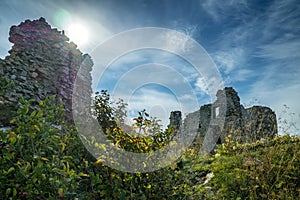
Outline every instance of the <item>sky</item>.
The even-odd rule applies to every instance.
[[[175,0],[93,0],[79,1],[55,0],[51,1],[23,0],[0,0],[0,57],[4,59],[12,44],[7,40],[10,26],[18,24],[26,19],[37,19],[43,16],[51,26],[63,30],[69,30],[66,34],[75,34],[69,26],[76,24],[86,28],[78,34],[85,37],[85,41],[78,41],[78,47],[84,53],[90,54],[94,60],[93,81],[93,90],[108,89],[114,98],[124,98],[129,104],[129,116],[134,116],[138,110],[145,108],[154,116],[162,119],[164,124],[168,122],[169,112],[173,110],[181,110],[183,115],[196,110],[202,105],[216,100],[210,84],[214,79],[201,72],[207,68],[222,81],[222,86],[231,86],[235,88],[241,98],[241,103],[247,107],[254,105],[268,106],[276,112],[279,126],[287,129],[294,123],[300,127],[300,21],[300,1],[296,0],[196,0],[185,1]],[[116,41],[115,36],[124,32],[146,27],[154,27],[176,31],[197,42],[203,49],[202,54],[209,57],[214,64],[209,66],[204,64],[200,72],[184,58],[173,52],[163,49],[143,48],[121,54],[113,60],[104,68],[99,63],[102,44],[110,40]],[[188,42],[178,34],[172,32],[166,40],[170,42],[174,41],[183,44],[181,51],[188,51],[185,46]],[[132,45],[132,40],[115,43],[116,48],[125,49]],[[297,133],[296,128],[291,127],[288,131],[293,134]],[[283,120],[288,119],[288,124]]]

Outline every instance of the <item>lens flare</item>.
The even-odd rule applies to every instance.
[[[74,23],[69,26],[66,31],[67,36],[69,37],[71,41],[78,45],[82,45],[87,43],[89,35],[88,30],[84,25],[76,23]]]

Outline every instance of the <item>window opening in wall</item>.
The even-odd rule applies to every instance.
[[[220,112],[219,107],[216,107],[215,110],[215,117],[216,119],[219,115],[219,110]]]

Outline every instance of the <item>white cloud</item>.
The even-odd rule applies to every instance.
[[[229,49],[226,51],[217,51],[213,56],[213,58],[217,65],[225,74],[229,74],[230,73],[237,68],[240,67],[244,60],[243,60],[245,55],[244,50],[241,48],[231,48],[233,49]]]
[[[195,85],[197,87],[203,91],[208,94],[208,84],[206,83],[206,79],[203,77],[199,77],[196,82]]]
[[[279,1],[274,1],[272,5],[270,6],[265,15],[266,19],[266,23],[263,24],[262,29],[263,27],[262,33],[264,34],[260,35],[265,38],[263,39],[267,39],[271,36],[276,38],[276,35],[279,31],[283,33],[280,37],[285,36],[285,33],[289,33],[297,32],[298,31],[296,27],[299,27],[299,22],[300,12],[299,14],[300,5],[298,1],[296,0],[277,0]],[[298,37],[297,36],[300,34],[298,34],[294,36]]]
[[[299,60],[300,58],[300,52],[299,54],[300,46],[300,39],[295,39],[297,40],[284,40],[276,41],[273,43],[266,44],[259,47],[259,52],[257,53],[257,57],[259,57],[273,60],[274,61],[287,60],[285,59],[292,60],[296,59]]]
[[[252,75],[254,75],[252,70],[248,69],[243,69],[243,68],[238,70],[234,73],[233,74],[232,76],[231,76],[234,81],[243,81],[248,80],[254,76]]]
[[[174,20],[176,21],[173,21],[172,25],[172,29],[182,33],[188,36],[189,37],[194,38],[197,34],[197,33],[199,30],[199,26],[194,24],[188,24],[185,22],[178,20]]]
[[[125,102],[128,102],[128,108],[129,114],[128,118],[131,119],[137,116],[137,112],[146,109],[147,113],[148,111],[152,117],[156,117],[162,121],[164,128],[169,124],[169,118],[171,111],[180,110],[183,114],[188,113],[193,111],[199,106],[195,105],[196,101],[194,96],[192,95],[185,94],[181,96],[176,96],[176,94],[167,93],[162,91],[153,89],[146,88],[142,88],[135,92],[137,93],[130,95],[132,96],[126,96],[129,94],[123,94],[122,99],[126,99]]]
[[[240,84],[236,87],[248,88],[243,93],[243,99],[250,99],[257,98],[259,102],[269,105],[277,111],[283,104],[287,104],[295,112],[300,113],[299,103],[300,77],[300,42],[299,33],[300,5],[297,0],[279,0],[270,2],[259,10],[251,10],[259,3],[245,0],[236,0],[226,1],[210,0],[198,1],[202,8],[214,20],[198,26],[193,24],[186,24],[185,21],[175,20],[171,26],[176,30],[187,35],[179,38],[175,32],[164,35],[164,40],[148,37],[152,34],[145,34],[140,37],[138,35],[123,41],[118,41],[105,47],[105,52],[98,53],[95,47],[115,33],[129,27],[136,27],[136,24],[121,24],[124,20],[115,19],[111,16],[118,16],[98,7],[94,10],[90,4],[76,2],[72,4],[64,3],[60,4],[49,2],[38,3],[34,1],[28,1],[6,0],[0,10],[7,13],[0,21],[0,54],[9,49],[11,44],[7,40],[9,27],[14,24],[18,24],[26,18],[36,19],[43,15],[52,25],[55,11],[63,7],[72,14],[75,19],[84,21],[92,32],[91,42],[80,50],[91,54],[95,64],[94,82],[100,75],[96,72],[102,72],[106,66],[98,66],[99,61],[111,58],[109,56],[114,54],[121,55],[129,48],[153,42],[154,46],[159,44],[164,45],[172,50],[184,53],[188,52],[188,56],[198,58],[205,55],[199,55],[198,52],[193,52],[189,45],[190,37],[196,37],[200,29],[204,35],[208,34],[204,28],[209,26],[213,34],[219,34],[215,30],[220,30],[219,37],[213,41],[215,45],[215,52],[211,52],[214,60],[224,75],[227,83]],[[180,62],[167,54],[161,53],[155,57],[141,54],[129,54],[124,56],[118,66],[110,68],[107,80],[115,83],[119,88],[118,93],[122,96],[130,95],[130,89],[134,90],[139,85],[152,82],[161,84],[173,89],[183,102],[193,99],[193,93],[201,96],[203,92],[214,94],[223,83],[218,70],[204,58],[194,69],[184,62]],[[173,100],[162,91],[148,91],[143,92],[145,99],[141,95],[134,100],[142,105],[146,105],[147,101],[157,105],[175,105]],[[169,70],[161,66],[160,70],[147,69],[130,71],[133,67],[142,63],[156,63],[169,66]],[[166,100],[161,101],[158,97],[162,97]],[[79,6],[81,11],[76,12]],[[8,13],[8,7],[5,5],[10,5]]]
[[[201,5],[204,10],[212,17],[214,21],[219,22],[229,15],[229,13],[232,15],[241,15],[243,10],[247,9],[248,7],[248,5],[247,0],[239,0],[223,1],[221,2],[217,0],[204,0],[206,1],[201,1]]]
[[[300,81],[298,84],[292,85],[287,84],[287,85],[280,87],[273,87],[269,85],[264,81],[259,81],[253,85],[252,89],[245,94],[242,99],[251,99],[255,98],[258,102],[251,103],[252,105],[247,103],[248,107],[256,104],[268,106],[275,111],[277,117],[279,127],[287,127],[287,124],[282,121],[284,120],[278,120],[280,118],[285,118],[289,124],[295,122],[295,126],[300,130],[300,105],[298,101],[299,97]],[[288,111],[283,105],[287,105],[290,109]],[[295,113],[294,118],[288,113]],[[289,112],[286,114],[284,114],[283,111]],[[290,132],[290,134],[295,134],[295,132]],[[300,134],[300,132],[297,133]]]
[[[244,12],[235,12],[241,15],[240,20],[247,19],[244,23],[240,23],[240,25],[231,27],[225,30],[217,42],[219,49],[212,55],[221,71],[227,76],[226,79],[234,86],[238,83],[237,87],[247,90],[242,92],[241,99],[256,99],[259,104],[270,106],[278,115],[281,111],[283,104],[289,105],[291,111],[300,114],[300,108],[298,100],[300,97],[300,67],[300,40],[299,36],[300,14],[300,5],[297,0],[281,0],[272,2],[265,12],[251,11],[245,0],[239,8],[235,7],[231,10],[229,8],[236,5],[237,1],[227,1],[221,4],[220,2],[207,0],[202,5],[214,20],[218,23],[230,16],[234,20],[234,16],[233,12],[245,9],[257,14],[249,17]],[[198,79],[197,86],[205,88],[205,83],[202,79]],[[300,127],[299,117],[297,126]]]

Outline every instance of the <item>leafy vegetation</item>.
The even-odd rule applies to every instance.
[[[264,140],[251,144],[239,144],[229,137],[226,142],[218,147],[216,154],[203,157],[199,156],[199,147],[193,146],[176,162],[169,166],[153,172],[143,173],[126,173],[108,167],[94,158],[84,147],[74,127],[64,122],[63,106],[54,106],[55,96],[37,103],[32,100],[20,99],[20,105],[16,115],[11,121],[11,129],[0,131],[0,143],[1,147],[0,160],[0,199],[140,199],[295,199],[300,199],[300,137],[286,135],[269,140]],[[95,114],[110,141],[115,145],[128,151],[137,152],[150,152],[161,148],[172,140],[172,130],[162,131],[157,120],[150,117],[143,109],[135,119],[134,130],[141,134],[139,136],[128,133],[125,126],[120,126],[124,120],[126,105],[121,101],[115,103],[111,102],[109,95],[105,90],[95,96]]]
[[[10,81],[6,78],[0,78],[0,95],[3,95],[6,90],[10,88],[14,85],[14,82],[12,81]]]
[[[233,142],[232,138],[228,137],[227,142],[221,145],[214,156],[212,157],[210,166],[214,176],[209,183],[203,188],[208,188],[214,195],[206,195],[206,198],[213,199],[299,199],[300,195],[300,172],[299,168],[300,164],[300,137],[292,137],[286,134],[285,136],[279,137],[269,140],[258,141],[252,144],[240,144]]]
[[[100,95],[95,96],[95,113],[97,117],[99,123],[102,128],[108,137],[114,145],[119,147],[127,151],[136,152],[147,152],[156,150],[161,148],[165,145],[171,140],[172,130],[168,129],[163,132],[160,125],[158,119],[150,117],[146,110],[138,112],[138,117],[134,118],[135,122],[132,127],[128,126],[124,122],[126,115],[126,104],[121,100],[114,103],[118,106],[114,107],[113,102],[110,101],[110,97],[106,90],[102,90]]]

